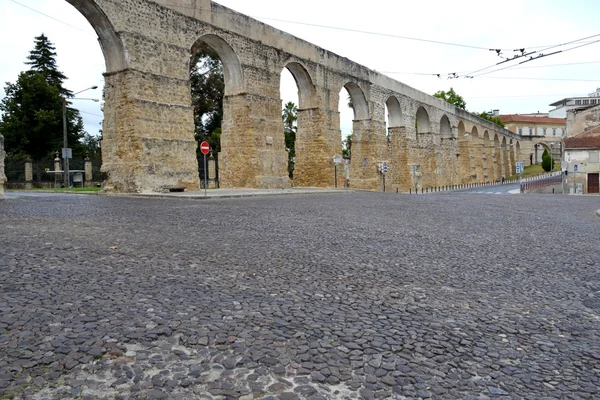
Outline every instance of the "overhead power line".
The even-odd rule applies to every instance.
[[[85,30],[73,25],[44,13],[38,10],[23,4],[15,0],[9,0],[12,2],[18,5],[30,10],[34,12],[42,15],[55,21],[63,24],[77,30],[85,33],[92,36],[96,36],[96,35],[89,32],[89,31]]]

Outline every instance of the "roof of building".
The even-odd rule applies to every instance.
[[[566,125],[566,119],[564,118],[535,117],[516,114],[509,115],[499,115],[498,118],[504,123],[532,123],[537,124],[560,125]]]
[[[564,143],[565,149],[600,149],[600,125],[599,125],[580,134],[572,137],[565,138]]]

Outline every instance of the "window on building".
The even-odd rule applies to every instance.
[[[519,127],[518,129],[518,133],[519,135],[523,135],[523,128]]]
[[[597,104],[597,100],[596,99],[592,99],[591,102],[591,104]]]
[[[531,128],[529,128],[529,134],[530,136],[533,135],[533,129]]]
[[[575,105],[581,105],[581,100],[575,100]]]
[[[544,136],[546,136],[547,132],[547,129],[545,128],[544,127],[542,131]]]
[[[588,105],[589,104],[589,100],[583,100],[583,105]]]
[[[556,136],[557,131],[556,128],[553,128],[553,130],[552,135],[555,136]]]

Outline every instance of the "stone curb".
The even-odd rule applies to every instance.
[[[254,197],[262,197],[285,196],[304,195],[341,194],[354,192],[356,191],[324,191],[322,192],[303,192],[291,193],[287,192],[283,193],[254,193],[234,194],[230,194],[207,196],[202,195],[204,194],[182,196],[182,195],[153,193],[145,194],[98,194],[104,196],[126,197],[145,198],[177,199],[186,200],[200,200],[223,199],[243,198]]]

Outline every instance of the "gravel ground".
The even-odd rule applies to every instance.
[[[196,201],[50,194],[18,194],[0,202],[0,399],[282,399],[589,399],[600,398],[600,222],[597,197],[549,196],[493,196],[453,193],[414,196],[370,192]]]

